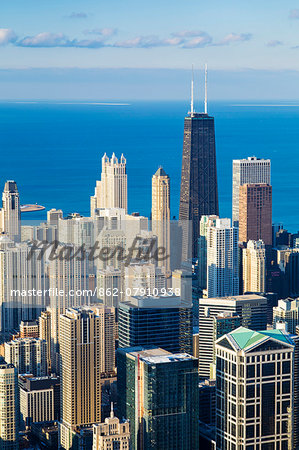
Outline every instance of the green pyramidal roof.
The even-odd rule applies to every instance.
[[[269,337],[276,339],[285,343],[291,344],[292,343],[286,334],[285,334],[280,330],[268,330],[259,332],[248,329],[244,327],[240,327],[235,330],[229,333],[229,334],[234,340],[240,348],[244,350],[249,347],[260,341],[264,340]]]
[[[244,349],[264,338],[265,336],[258,332],[248,329],[244,327],[239,327],[239,328],[228,334],[233,337],[233,338],[241,349]]]
[[[286,334],[284,334],[281,330],[277,329],[272,329],[274,330],[267,330],[262,332],[263,334],[276,339],[280,341],[293,344],[293,342],[290,336]]]

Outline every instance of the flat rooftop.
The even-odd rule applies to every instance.
[[[173,308],[186,307],[186,305],[182,302],[180,297],[173,295],[160,295],[155,297],[151,296],[131,296],[129,300],[124,302],[120,302],[120,306],[127,308],[149,308],[147,309],[155,308],[159,309],[160,308]]]
[[[267,298],[261,295],[253,294],[246,294],[244,295],[240,295],[225,297],[208,298],[204,299],[200,297],[199,302],[200,305],[211,304],[223,304],[231,302],[248,302],[252,301],[263,300],[267,303]]]
[[[150,364],[168,363],[171,362],[183,361],[195,359],[194,357],[186,353],[180,353],[174,354],[165,350],[161,348],[152,348],[154,349],[149,349],[138,351],[133,351],[128,353],[137,359],[139,355],[140,360]]]

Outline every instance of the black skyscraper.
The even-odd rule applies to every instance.
[[[216,160],[215,139],[214,118],[207,114],[207,103],[205,97],[205,113],[197,113],[193,112],[193,94],[192,92],[191,111],[185,118],[184,125],[184,135],[182,165],[179,218],[182,224],[183,232],[183,259],[187,257],[188,245],[193,257],[197,257],[197,252],[200,220],[202,215],[219,215],[218,200],[217,177]],[[189,221],[189,228],[186,221]]]

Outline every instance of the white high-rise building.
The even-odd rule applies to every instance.
[[[14,243],[5,235],[0,236],[0,331],[5,332],[18,328],[19,324],[21,320],[30,321],[38,317],[40,310],[45,306],[45,290],[47,287],[47,279],[45,275],[44,263],[43,258],[40,258],[40,250],[34,250],[31,246],[24,243]],[[34,290],[39,292],[42,295],[34,295]]]
[[[51,326],[52,346],[51,350],[52,360],[52,369],[55,373],[59,373],[59,361],[57,360],[59,349],[58,345],[59,341],[59,316],[65,312],[66,308],[79,306],[88,304],[91,298],[88,283],[88,254],[86,253],[84,258],[81,258],[81,252],[77,259],[74,256],[78,250],[77,246],[70,245],[59,245],[56,251],[56,258],[49,261],[49,266],[48,270],[49,276],[49,291],[51,314]]]
[[[157,296],[162,295],[163,289],[167,288],[166,287],[166,282],[165,267],[158,267],[151,263],[132,263],[124,268],[124,296],[128,301],[132,296],[145,295],[145,296],[150,295]]]
[[[93,245],[94,241],[94,222],[91,218],[87,217],[83,217],[76,213],[74,213],[64,218],[60,218],[58,221],[58,239],[60,243],[69,244],[80,246],[84,245],[87,250]]]
[[[31,241],[35,240],[40,241],[46,241],[50,243],[58,239],[58,234],[57,225],[51,225],[46,222],[41,224],[37,226],[29,225],[21,225],[21,242]]]
[[[111,160],[105,153],[102,159],[102,167],[101,180],[96,182],[95,195],[91,197],[91,216],[94,217],[94,210],[98,208],[123,208],[127,213],[127,183],[126,160],[122,154],[120,159],[118,159],[113,152]]]
[[[57,226],[55,225],[51,225],[47,223],[43,223],[36,227],[36,239],[39,241],[46,241],[50,243],[58,239],[58,233]]]
[[[219,219],[219,217],[215,215],[211,215],[209,216],[205,215],[201,217],[200,224],[200,235],[198,241],[198,281],[199,287],[203,290],[207,288],[207,230],[209,226],[215,224],[216,219]]]
[[[11,364],[2,363],[0,366],[0,448],[4,450],[15,450],[19,449],[19,423],[18,380],[16,368]]]
[[[0,219],[1,217],[0,225],[1,231],[7,234],[10,239],[16,242],[20,242],[21,236],[20,205],[19,194],[16,182],[9,179],[5,184],[3,193],[2,198],[2,208],[0,211]]]
[[[161,166],[152,177],[152,228],[153,234],[157,236],[158,242],[158,246],[165,250],[166,259],[158,262],[158,265],[165,268],[168,274],[170,270],[170,178]]]
[[[105,306],[110,307],[117,307],[122,300],[123,296],[122,281],[122,272],[120,269],[116,269],[110,266],[105,269],[99,270],[97,272],[97,297]]]
[[[278,301],[278,306],[273,308],[273,327],[276,328],[280,322],[286,323],[286,331],[292,334],[296,334],[296,326],[299,325],[299,299],[283,299]]]
[[[266,266],[266,256],[265,245],[262,240],[256,241],[250,240],[247,245],[247,248],[243,248],[243,292],[259,292],[261,293],[265,292]]]
[[[239,294],[239,277],[238,254],[238,229],[231,226],[231,220],[226,218],[224,219],[216,219],[207,229],[207,297],[219,297],[230,296]]]
[[[125,220],[126,214],[125,210],[121,208],[98,208],[95,212],[93,219],[94,221],[94,228],[95,238],[97,238],[99,233],[104,229],[112,229],[110,230],[118,229],[123,229],[123,224]]]
[[[97,239],[98,247],[100,250],[96,251],[99,257],[95,259],[95,265],[99,270],[106,269],[109,265],[117,269],[121,268],[124,264],[124,260],[121,259],[125,256],[126,248],[126,237],[124,231],[115,229],[116,230],[107,230],[103,229],[99,235]]]
[[[96,210],[93,221],[94,223],[94,230],[95,242],[100,243],[101,237],[101,232],[117,231],[119,232],[123,232],[125,236],[126,246],[129,249],[137,238],[140,242],[141,234],[144,233],[152,233],[148,231],[148,218],[137,214],[130,215],[125,213],[125,210],[121,208],[101,208]],[[145,236],[149,238],[149,235]]]
[[[246,184],[257,184],[262,183],[271,184],[271,164],[270,159],[261,159],[254,157],[248,157],[247,159],[233,160],[233,205],[232,218],[234,226],[238,226],[239,220],[239,186]]]
[[[36,239],[36,227],[32,225],[25,225],[21,226],[21,240],[22,242],[29,241]],[[1,215],[1,211],[0,213]]]
[[[211,366],[214,362],[215,338],[215,322],[216,318],[222,315],[226,316],[230,314],[239,317],[243,326],[255,330],[265,329],[267,325],[267,299],[258,295],[252,294],[223,298],[217,298],[199,299],[199,351],[199,373],[201,377],[209,378],[211,373]],[[235,322],[235,319],[224,321],[224,325],[225,333],[227,328]]]
[[[14,365],[17,369],[19,374],[31,374],[35,376],[47,376],[47,341],[37,338],[19,338],[5,343],[5,360],[6,362]]]
[[[47,221],[49,225],[54,225],[58,226],[58,220],[62,218],[63,216],[63,212],[61,209],[57,209],[53,208],[48,211],[47,212]]]
[[[136,239],[140,239],[141,235],[148,238],[154,233],[148,231],[148,218],[143,216],[137,215],[132,215],[126,214],[123,228],[125,232],[126,238],[126,242],[127,248],[131,247]]]

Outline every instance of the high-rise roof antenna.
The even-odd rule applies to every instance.
[[[204,111],[206,115],[207,113],[207,63],[205,63],[205,94],[204,107]]]
[[[194,110],[194,74],[193,63],[192,65],[192,72],[191,89],[191,116],[193,116]]]

